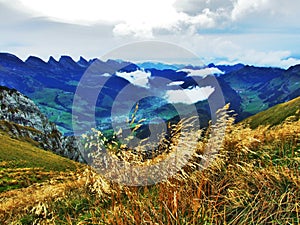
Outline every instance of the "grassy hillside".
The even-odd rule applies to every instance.
[[[34,183],[37,183],[49,180],[54,177],[66,174],[68,175],[71,171],[75,171],[79,166],[79,164],[67,159],[36,147],[32,143],[14,139],[10,137],[4,132],[0,130],[0,192],[7,190],[26,187]]]
[[[256,128],[260,125],[268,125],[272,126],[277,125],[281,123],[288,117],[295,115],[298,118],[294,118],[296,119],[299,118],[300,114],[300,97],[299,97],[285,103],[279,104],[273,107],[272,107],[265,111],[259,113],[244,120],[243,123],[249,124],[251,128]]]
[[[4,192],[0,197],[0,221],[5,224],[119,224],[238,224],[300,224],[300,219],[300,171],[300,119],[285,121],[272,127],[263,126],[253,129],[244,126],[244,124],[232,125],[232,119],[224,114],[216,126],[219,130],[226,125],[226,134],[224,139],[207,135],[196,143],[186,143],[186,147],[196,145],[194,156],[185,167],[181,169],[179,173],[165,181],[151,186],[133,186],[119,185],[106,179],[90,170],[78,174],[78,180],[56,184],[45,184],[40,188],[27,188],[20,192],[16,190]],[[205,149],[215,149],[216,143],[221,141],[222,145],[216,157],[207,168],[199,169],[201,156]],[[156,159],[141,163],[154,165]],[[211,143],[208,138],[214,138]],[[196,134],[192,133],[188,137]]]

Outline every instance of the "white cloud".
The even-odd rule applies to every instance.
[[[165,98],[171,103],[177,103],[194,104],[194,103],[208,99],[209,96],[213,93],[215,89],[213,87],[209,86],[203,87],[198,87],[190,89],[172,90],[168,90],[166,93]]]
[[[218,12],[226,10],[233,8],[232,1],[230,0],[187,0],[183,1],[181,0],[177,0],[174,5],[177,10],[180,11],[184,12],[190,15],[196,15],[202,12],[203,10],[208,9],[213,12]]]
[[[183,81],[176,81],[172,82],[166,85],[169,86],[179,86],[183,84],[185,82]]]
[[[31,10],[35,14],[41,16],[45,16],[62,21],[65,21],[77,23],[94,23],[100,21],[108,21],[112,22],[121,21],[136,21],[134,20],[157,22],[159,18],[155,17],[152,17],[155,12],[160,18],[165,12],[164,16],[167,20],[172,13],[172,6],[173,0],[166,0],[162,1],[156,0],[147,1],[133,0],[122,1],[118,0],[103,1],[95,0],[72,0],[74,1],[66,0],[19,0],[23,6]]]
[[[296,0],[285,1],[283,0],[187,0],[142,0],[129,0],[125,1],[115,0],[106,1],[92,0],[88,0],[84,1],[80,0],[42,0],[1,0],[1,1],[22,11],[26,12],[35,17],[47,17],[53,20],[77,24],[93,25],[100,22],[115,24],[114,33],[121,36],[149,37],[153,37],[152,29],[164,28],[168,30],[185,32],[187,30],[191,30],[195,32],[205,29],[220,29],[226,24],[227,28],[234,28],[239,19],[243,21],[240,28],[246,27],[250,24],[267,27],[271,21],[265,19],[271,17],[282,25],[288,25],[291,23],[297,26],[297,21],[290,20],[291,17],[297,19],[300,1]],[[256,17],[248,17],[254,14]]]
[[[116,25],[112,32],[117,36],[129,36],[139,38],[153,38],[153,29],[164,29],[172,31],[186,32],[187,29],[195,33],[199,29],[207,29],[219,26],[220,17],[224,17],[224,11],[223,7],[214,12],[210,8],[205,8],[199,13],[195,15],[189,15],[188,13],[177,11],[174,6],[175,0],[146,0],[142,1],[138,0],[129,0],[125,1],[113,0],[108,1],[90,0],[83,1],[79,0],[75,0],[71,2],[68,0],[19,0],[23,6],[22,10],[29,11],[33,16],[38,17],[43,16],[56,21],[87,25],[93,25],[100,21]]]
[[[239,27],[240,30],[245,30],[250,29],[250,32],[254,33],[255,31],[262,32],[274,32],[278,33],[289,32],[293,32],[292,30],[299,27],[298,19],[299,13],[300,1],[296,0],[291,0],[287,1],[281,0],[234,0],[234,7],[231,13],[231,25]]]
[[[103,77],[111,77],[112,75],[108,73],[105,73],[100,75]]]
[[[42,0],[19,0],[22,4],[24,9],[31,12],[31,14],[37,17],[43,16],[56,21],[87,25],[93,25],[103,21],[116,25],[113,31],[116,35],[124,36],[151,37],[151,30],[155,27],[168,27],[175,23],[180,15],[173,6],[174,0],[166,0],[162,1],[158,0],[146,0],[142,1],[138,0],[128,0],[124,1],[116,0],[105,1],[93,0],[88,0],[84,1],[80,0]]]
[[[217,68],[206,68],[197,70],[191,69],[182,69],[177,72],[181,72],[180,71],[188,73],[188,76],[198,76],[204,78],[209,75],[219,74],[223,74],[225,72],[223,72]]]
[[[235,0],[234,3],[234,7],[231,14],[233,20],[237,20],[249,17],[249,15],[253,14],[257,17],[255,21],[259,20],[262,24],[270,21],[264,21],[263,18],[271,17],[277,21],[280,22],[280,21],[285,22],[285,17],[291,17],[298,15],[298,10],[300,6],[300,2],[296,0],[285,1],[283,0],[250,0],[252,1],[246,0]],[[288,21],[293,22],[294,21]]]
[[[198,54],[201,59],[207,64],[212,62],[216,64],[233,64],[240,63],[261,66],[270,66],[286,68],[296,64],[300,63],[300,60],[295,57],[295,53],[300,52],[300,35],[295,34],[291,35],[283,34],[251,34],[227,35],[221,36],[217,34],[215,35],[199,36],[195,35],[185,37],[190,40],[184,44],[182,37],[174,38],[174,41],[178,42],[182,41],[187,49],[191,49]]]
[[[290,51],[262,51],[250,49],[242,49],[241,47],[241,50],[237,52],[231,54],[227,54],[223,55],[223,58],[227,58],[227,61],[221,61],[217,63],[220,64],[232,64],[241,63],[250,65],[261,66],[268,66],[285,68],[286,69],[296,64],[300,64],[300,60],[292,57]]]
[[[127,80],[134,85],[146,88],[149,88],[149,80],[151,76],[151,74],[150,72],[146,72],[142,70],[136,70],[136,71],[128,73],[124,72],[117,72],[116,75],[123,78]]]
[[[266,52],[262,52],[251,50],[247,51],[244,54],[240,56],[240,60],[252,62],[254,64],[258,64],[262,65],[264,64],[266,65],[271,64],[275,64],[280,63],[281,60],[284,59],[290,55],[290,52],[286,51],[280,51]]]
[[[213,17],[215,15],[208,9],[204,9],[202,13],[197,15],[193,16],[186,15],[181,17],[181,20],[178,21],[189,26],[197,26],[194,28],[211,28],[215,26],[215,21]]]
[[[82,55],[86,58],[100,57],[118,46],[122,46],[137,40],[154,39],[154,40],[172,42],[188,49],[196,54],[207,63],[230,62],[242,62],[248,64],[266,65],[287,67],[300,61],[294,57],[300,55],[300,38],[298,13],[300,6],[299,0],[207,0],[130,0],[126,1],[114,0],[107,1],[91,0],[82,1],[78,0],[0,0],[0,27],[2,32],[0,36],[0,50],[16,54],[24,59],[30,55],[36,55],[46,60],[52,55],[58,58],[61,54],[70,55],[75,59]]]
[[[249,14],[256,12],[265,10],[268,6],[269,1],[267,0],[250,0],[252,1],[246,0],[237,0],[234,5],[234,9],[232,11],[232,19],[235,20],[236,20]]]
[[[113,30],[113,33],[118,36],[132,36],[138,38],[143,38],[147,37],[148,38],[153,38],[152,29],[152,27],[146,27],[141,24],[135,23],[136,24],[124,23],[120,23],[115,26]]]
[[[38,17],[43,16],[58,21],[79,24],[92,25],[102,21],[111,23],[116,25],[114,32],[118,35],[131,35],[132,33],[137,36],[147,35],[151,34],[151,30],[155,28],[178,29],[178,25],[182,29],[188,25],[196,29],[207,28],[217,28],[224,23],[224,20],[231,20],[236,21],[254,13],[255,14],[260,12],[258,19],[260,25],[265,23],[264,17],[272,15],[275,18],[279,16],[284,16],[297,15],[298,9],[300,4],[298,0],[285,1],[281,0],[189,0],[182,1],[180,0],[142,0],[129,0],[125,1],[115,0],[106,1],[92,0],[88,0],[84,1],[80,0],[41,0],[0,0],[6,4],[15,6],[19,3],[19,9],[27,12],[33,16]]]
[[[184,31],[187,30],[193,30],[197,32],[203,32],[203,29],[208,29],[212,31],[216,30],[220,30],[224,32],[232,31],[237,32],[248,30],[251,32],[256,31],[263,28],[265,32],[269,30],[273,30],[279,27],[284,28],[288,28],[299,27],[298,20],[298,10],[300,6],[300,1],[296,0],[285,1],[283,0],[184,0],[186,1],[177,0],[174,5],[178,12],[182,12],[188,15],[188,16],[180,22],[185,25],[180,28]],[[192,23],[198,19],[199,17],[199,23]]]

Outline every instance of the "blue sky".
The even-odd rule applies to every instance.
[[[57,59],[62,55],[71,55],[75,60],[82,56],[89,58],[99,57],[122,45],[138,41],[166,41],[184,48],[196,54],[205,63],[231,64],[240,62],[252,65],[286,67],[300,63],[300,25],[298,15],[300,4],[300,0],[129,0],[125,1],[119,0],[22,0],[0,0],[0,51],[13,53],[25,60],[30,55],[35,55],[47,60],[51,54]]]

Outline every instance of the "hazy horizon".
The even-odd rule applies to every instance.
[[[132,60],[117,58],[108,58],[104,59],[99,57],[93,58],[88,58],[81,55],[76,58],[70,55],[66,55],[64,54],[56,56],[56,57],[51,55],[47,58],[45,58],[35,55],[31,55],[24,57],[23,58],[16,54],[11,52],[0,52],[0,54],[10,54],[15,56],[24,62],[30,57],[36,57],[42,60],[43,62],[48,63],[51,57],[58,62],[59,62],[60,58],[65,56],[70,57],[74,62],[78,63],[80,60],[82,58],[88,61],[97,59],[102,61],[105,62],[109,60],[111,60],[127,62],[133,63],[138,65],[141,64],[146,63],[161,64],[168,65],[173,66],[171,65],[177,66],[175,65],[193,66],[197,67],[198,66],[202,66],[204,67],[209,65],[210,64],[214,64],[215,66],[219,66],[223,65],[228,66],[233,66],[238,64],[242,64],[246,66],[263,67],[269,67],[285,69],[298,65],[300,65],[300,62],[293,64],[292,64],[287,67],[272,65],[266,65],[250,64],[237,61],[238,62],[213,62],[213,61],[205,63],[199,64],[191,62],[184,61],[180,62],[181,61],[173,62],[168,61],[150,60]]]

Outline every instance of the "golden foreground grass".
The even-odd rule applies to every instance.
[[[211,141],[211,133],[207,132],[199,138],[194,157],[174,176],[162,182],[149,186],[138,186],[132,187],[118,184],[107,180],[89,169],[82,173],[73,174],[63,182],[55,180],[21,189],[4,192],[0,196],[0,216],[1,224],[300,224],[300,122],[298,118],[291,116],[282,123],[274,127],[261,126],[255,129],[251,129],[244,124],[232,125],[232,120],[225,115],[221,117],[221,122],[215,126],[222,126],[227,125],[225,139]],[[222,145],[218,152],[207,168],[199,169],[201,167],[200,154],[205,153],[205,149],[214,149],[213,143],[222,141]]]

